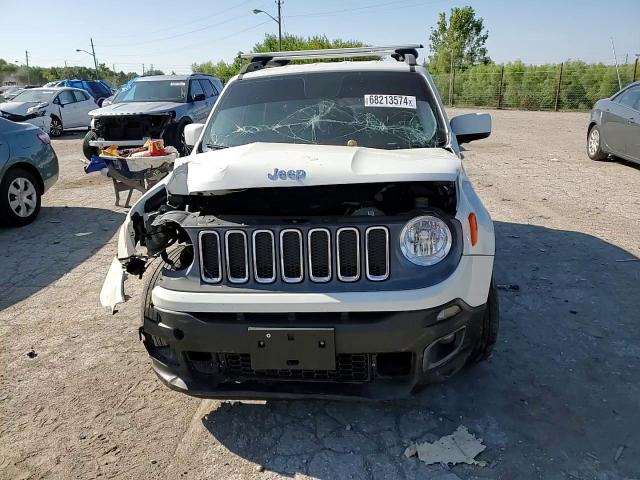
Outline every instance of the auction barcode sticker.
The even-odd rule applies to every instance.
[[[364,94],[364,107],[379,107],[402,108],[416,109],[416,96],[396,95]]]

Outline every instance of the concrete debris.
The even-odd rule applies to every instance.
[[[443,437],[432,443],[426,442],[419,444],[413,444],[408,447],[404,453],[407,458],[417,455],[419,459],[429,465],[438,463],[442,464],[451,465],[462,463],[473,465],[486,466],[485,462],[475,460],[475,457],[486,449],[486,446],[482,444],[482,439],[478,439],[468,431],[467,427],[460,425],[454,433]]]

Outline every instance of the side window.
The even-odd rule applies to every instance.
[[[192,80],[190,83],[190,96],[193,101],[197,95],[204,95],[204,92],[198,80]]]
[[[617,98],[617,101],[621,104],[634,109],[640,110],[640,86],[635,86],[628,89]]]
[[[58,99],[61,105],[66,105],[75,102],[75,98],[71,90],[65,90],[61,92],[60,92],[58,96]]]
[[[78,90],[74,90],[73,93],[77,102],[82,102],[88,100],[88,96],[85,92]]]
[[[205,92],[207,98],[212,97],[216,95],[215,91],[210,81],[208,80],[199,80],[200,83]]]

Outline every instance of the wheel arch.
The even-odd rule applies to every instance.
[[[35,166],[30,163],[22,161],[17,161],[19,162],[12,163],[6,170],[4,175],[6,175],[9,171],[17,169],[22,169],[32,174],[36,180],[38,189],[40,195],[43,195],[45,190],[44,182],[41,175],[39,171]]]

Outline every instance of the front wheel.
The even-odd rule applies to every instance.
[[[497,291],[494,282],[492,278],[487,303],[483,317],[482,335],[475,347],[468,360],[470,364],[478,363],[488,359],[491,355],[497,340],[499,325],[499,305]]]
[[[0,224],[13,227],[18,227],[27,225],[35,220],[41,208],[41,195],[38,186],[37,180],[31,172],[19,168],[15,168],[8,171],[0,183]]]
[[[191,154],[192,150],[192,146],[187,145],[185,137],[185,127],[191,122],[185,121],[180,124],[177,131],[178,135],[178,139],[179,145],[177,148],[179,149],[181,156],[187,156]]]
[[[52,116],[49,131],[49,135],[52,137],[58,137],[62,135],[63,131],[63,126],[61,121],[58,117],[54,116]]]
[[[94,147],[90,145],[89,141],[94,141],[98,139],[96,132],[90,129],[85,136],[83,140],[82,150],[85,157],[90,161],[93,155],[98,155],[99,151],[98,147]]]
[[[587,153],[590,159],[598,161],[603,160],[607,158],[607,154],[602,150],[601,141],[601,133],[597,125],[593,125],[588,134],[587,141]]]

